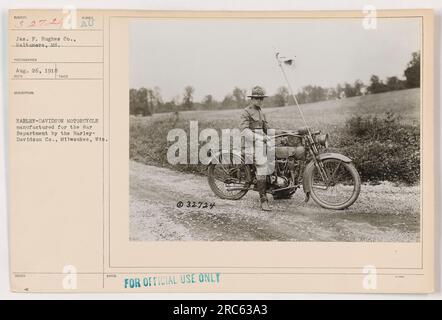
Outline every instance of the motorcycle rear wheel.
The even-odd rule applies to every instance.
[[[211,189],[217,196],[223,199],[234,200],[238,200],[245,196],[247,193],[251,184],[251,171],[249,166],[244,164],[235,165],[231,164],[211,163],[208,168],[208,182]],[[229,188],[237,188],[241,190],[235,190],[229,191]]]

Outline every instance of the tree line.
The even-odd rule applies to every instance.
[[[161,112],[176,112],[188,110],[212,110],[234,108],[243,108],[247,102],[247,90],[242,88],[236,87],[220,101],[217,100],[210,94],[205,95],[201,101],[194,101],[194,96],[195,88],[189,85],[184,88],[183,93],[166,102],[162,100],[160,88],[156,87],[152,89],[148,88],[130,89],[130,114],[135,115],[142,115],[146,116]],[[361,80],[357,80],[352,83],[339,84],[335,87],[323,87],[315,85],[309,85],[304,87],[296,94],[296,98],[300,104],[309,103],[327,100],[341,99],[345,98],[405,89],[420,87],[420,52],[414,52],[404,71],[404,79],[400,79],[395,76],[387,77],[385,81],[381,79],[376,75],[372,75],[369,84],[365,85]],[[265,100],[265,107],[278,107],[295,104],[286,86],[280,86],[275,93]]]

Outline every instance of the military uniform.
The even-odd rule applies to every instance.
[[[267,131],[268,125],[265,115],[260,107],[255,107],[252,103],[246,107],[243,111],[241,115],[241,120],[240,129],[243,130],[248,128],[253,131],[257,130],[262,130],[266,135]]]
[[[242,134],[248,142],[254,142],[256,146],[256,138],[255,134],[263,136],[267,135],[268,124],[265,116],[261,108],[261,101],[266,97],[264,90],[259,86],[254,87],[250,96],[252,99],[249,105],[241,112],[241,118],[240,129],[242,130]],[[253,159],[256,169],[257,186],[260,196],[261,210],[270,211],[266,194],[266,184],[267,176],[270,172],[267,160],[263,162],[256,161],[256,154],[250,154],[246,146],[246,151],[245,153],[246,159]],[[255,146],[254,152],[258,152]],[[263,147],[263,143],[259,144]],[[264,145],[267,149],[267,144]]]

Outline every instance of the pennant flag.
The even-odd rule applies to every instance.
[[[276,55],[276,57],[279,63],[290,67],[294,67],[295,65],[295,60],[296,59],[292,58],[281,56],[279,52]]]
[[[284,60],[284,64],[288,65],[289,66],[294,66],[294,59],[287,59],[289,60]]]

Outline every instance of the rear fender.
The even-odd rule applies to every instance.
[[[232,161],[241,161],[237,164],[241,163],[245,163],[244,158],[241,152],[235,151],[223,150],[219,150],[221,151],[218,151],[212,155],[209,163],[212,164],[220,164],[221,162],[221,157],[223,154],[227,154],[231,153],[232,155]]]

